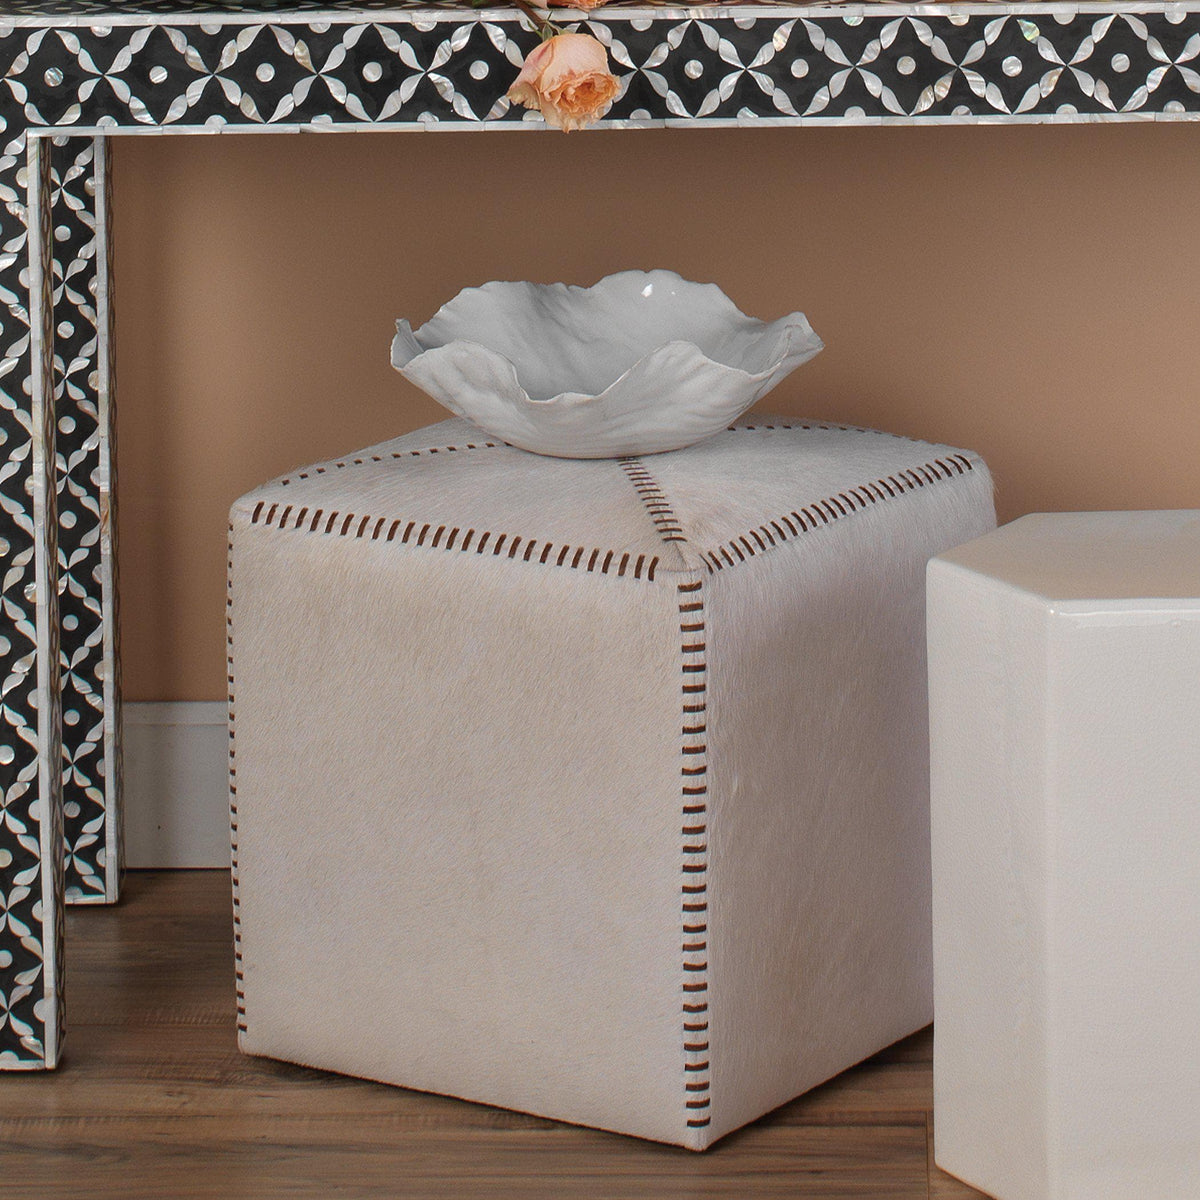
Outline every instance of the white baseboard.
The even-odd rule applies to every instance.
[[[127,703],[123,705],[126,863],[130,868],[228,868],[230,864],[230,841],[227,764],[227,707],[224,702],[183,702]]]

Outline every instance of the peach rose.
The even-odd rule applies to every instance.
[[[531,109],[539,109],[548,124],[566,131],[582,128],[603,116],[610,107],[619,90],[619,84],[609,70],[606,51],[598,40],[587,34],[564,33],[541,42],[526,58],[519,75],[507,92],[508,99]]]

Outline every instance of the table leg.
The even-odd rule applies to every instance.
[[[53,485],[55,442],[52,366],[53,338],[50,142],[21,134],[0,152],[0,304],[4,357],[0,385],[0,433],[6,458],[0,470],[0,538],[4,539],[3,620],[0,624],[0,786],[3,796],[0,817],[0,1068],[44,1069],[56,1066],[61,1052],[64,861],[62,841],[61,711],[59,681],[56,493]]]
[[[102,137],[54,137],[51,152],[55,349],[54,362],[57,427],[57,484],[63,728],[63,781],[66,890],[67,903],[106,903],[118,899],[122,867],[119,683],[116,646],[115,525],[112,448],[112,336],[109,142]]]

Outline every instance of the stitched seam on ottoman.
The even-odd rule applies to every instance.
[[[396,519],[304,506],[258,501],[250,516],[251,524],[276,527],[280,529],[347,536],[372,541],[383,541],[463,553],[472,552],[516,560],[653,582],[660,556],[574,546],[490,531],[412,520]]]
[[[340,469],[353,465],[362,465],[368,462],[381,462],[387,459],[400,459],[483,449],[496,448],[504,443],[484,442],[428,448],[421,450],[410,450],[391,452],[385,455],[374,455],[321,463],[278,481],[278,486],[287,486],[295,480],[305,480],[314,475],[326,474],[330,469]]]
[[[812,430],[863,433],[916,444],[920,439],[909,437],[870,427],[815,421],[797,421],[773,421],[766,423],[735,423],[726,428],[727,432],[793,430],[808,431]]]
[[[235,954],[235,982],[237,1013],[237,1029],[241,1034],[247,1031],[238,875],[238,816],[236,782],[234,674],[233,666],[232,579],[233,527],[229,524],[227,545],[227,599],[226,603],[227,647],[228,727],[229,744],[228,769],[231,834],[231,869]]]
[[[810,430],[860,433],[888,438],[895,441],[902,441],[912,444],[927,444],[915,438],[897,434],[871,427],[808,420],[786,421],[781,420],[764,423],[736,423],[725,428],[729,432],[791,430],[812,431]]]
[[[813,421],[799,421],[795,422],[775,421],[765,424],[737,423],[727,427],[728,432],[788,430],[812,430],[873,433],[881,436],[898,437],[872,428]]]
[[[684,1055],[684,1098],[687,1128],[700,1129],[710,1125],[711,1087],[707,943],[707,901],[708,763],[706,720],[706,643],[702,579],[695,578],[677,584],[681,645],[682,740],[681,744],[682,856],[681,913],[682,961],[682,1035]]]
[[[837,494],[777,517],[710,551],[700,551],[700,557],[710,573],[734,566],[781,544],[883,501],[891,500],[941,481],[955,479],[974,470],[974,463],[965,454],[952,454],[843,490]]]
[[[671,503],[661,486],[645,466],[641,459],[635,456],[627,456],[618,460],[620,467],[634,487],[662,542],[672,547],[677,555],[679,568],[687,570],[690,566],[680,547],[688,545],[688,540]]]

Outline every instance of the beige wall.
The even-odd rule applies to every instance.
[[[979,449],[995,470],[1002,518],[1041,508],[1200,507],[1200,220],[1200,130],[1151,124],[1110,127],[600,132],[577,134],[286,136],[118,139],[116,155],[121,589],[126,696],[131,699],[222,698],[225,511],[233,498],[274,473],[438,421],[442,410],[400,380],[387,363],[394,317],[422,320],[463,286],[498,277],[586,283],[618,268],[663,266],[718,283],[747,311],[763,317],[803,308],[829,347],[767,399],[767,410],[863,423]]]

